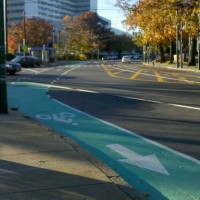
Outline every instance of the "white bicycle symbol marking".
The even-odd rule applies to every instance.
[[[73,122],[73,118],[76,116],[74,114],[66,112],[60,112],[62,113],[48,115],[46,114],[38,114],[37,113],[36,118],[43,120],[52,120],[52,119],[56,121],[62,122],[67,124],[78,125],[78,123]]]

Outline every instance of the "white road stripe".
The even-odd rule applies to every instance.
[[[24,85],[22,84],[30,85],[34,85],[43,86],[49,88],[53,88],[69,90],[84,92],[91,93],[99,93],[100,95],[100,92],[90,90],[78,89],[78,88],[76,89],[69,87],[62,86],[49,84],[45,84],[30,82],[14,82],[10,84]],[[189,106],[185,105],[178,104],[168,103],[157,101],[150,100],[146,99],[131,97],[117,95],[109,94],[116,97],[117,97],[129,99],[141,101],[147,102],[151,103],[164,104],[176,107],[181,107],[187,109],[197,110],[200,111],[200,108],[198,107]],[[66,73],[70,71],[68,69],[68,71],[64,73],[66,74]]]
[[[188,106],[179,104],[165,103],[163,102],[150,100],[138,98],[130,97],[123,96],[117,95],[112,95],[114,96],[122,98],[131,99],[141,101],[160,104],[165,104],[177,107],[180,107],[188,109],[199,110],[200,112],[200,108],[198,107]]]
[[[182,153],[172,149],[159,143],[152,140],[146,138],[142,136],[128,130],[118,126],[111,123],[95,117],[89,114],[76,109],[77,108],[74,108],[63,103],[55,99],[51,99],[54,101],[65,107],[69,108],[75,111],[85,115],[89,117],[104,123],[108,125],[118,129],[127,133],[143,140],[154,145],[170,152],[182,157],[195,163],[199,165],[200,165],[200,160],[197,160],[197,159]]]
[[[76,109],[65,104],[55,99],[51,99],[54,101],[66,107],[83,114],[92,118],[100,121],[125,132],[127,132],[127,133],[142,139],[143,140],[155,145],[170,152],[185,158],[194,162],[200,165],[200,160],[198,160],[192,157],[185,154],[179,152],[163,145],[154,141],[153,141],[135,133],[125,129],[113,124],[103,120],[97,118],[91,115]],[[68,88],[70,87],[56,86],[55,85],[53,86],[48,84],[44,84],[25,82],[14,82],[11,84],[22,85],[36,85],[46,87],[48,88],[51,87],[59,88],[69,90],[77,90],[79,89]],[[118,96],[118,97],[125,98],[130,98],[142,101],[150,102],[154,103],[167,104],[172,106],[181,107],[185,108],[190,109],[200,110],[200,108],[196,107],[187,106],[183,105],[173,104],[163,103],[165,102],[154,101],[142,99],[135,98],[129,97]],[[97,92],[88,90],[84,90],[84,92],[90,92],[99,93]],[[49,94],[48,97],[50,98]]]

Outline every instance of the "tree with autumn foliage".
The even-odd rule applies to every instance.
[[[70,16],[65,16],[62,21],[63,26],[63,30],[61,32],[61,53],[69,55],[72,54],[76,55],[90,53],[92,52],[98,55],[99,55],[99,51],[106,45],[105,39],[112,36],[114,34],[113,33],[108,26],[108,23],[100,18],[95,12],[85,12],[80,15],[73,18],[69,17]]]
[[[117,0],[117,6],[121,8],[124,12],[126,16],[126,23],[129,28],[134,30],[139,29],[140,33],[135,39],[136,39],[137,44],[150,46],[159,47],[160,51],[161,58],[161,62],[164,62],[164,53],[163,48],[167,47],[176,42],[176,27],[178,23],[180,26],[180,21],[185,22],[185,27],[182,33],[191,37],[194,45],[195,43],[195,39],[197,35],[198,20],[197,13],[197,1],[192,1],[190,7],[185,7],[183,6],[179,8],[179,12],[182,12],[177,15],[176,10],[177,8],[173,5],[178,1],[174,0],[141,0],[136,2],[136,3],[130,0]],[[195,52],[190,54],[193,59],[195,56]],[[172,50],[171,52],[171,62],[172,60]]]
[[[189,56],[188,65],[191,66],[196,64],[195,53],[196,55],[197,43],[197,39],[199,23],[198,16],[200,12],[198,0],[194,0],[190,2],[190,6],[183,9],[181,15],[182,13],[182,21],[185,22],[185,29],[184,31],[187,35],[189,39]]]
[[[17,51],[18,47],[17,39],[12,37],[13,36],[8,36],[8,49],[9,53],[15,53]]]
[[[129,52],[131,52],[135,50],[138,52],[141,49],[137,48],[137,46],[133,44],[132,37],[130,35],[124,34],[122,35],[114,35],[111,39],[110,37],[107,41],[107,44],[105,48],[103,50],[107,51],[108,52],[113,52],[113,51],[118,53],[119,57],[122,57],[122,52],[124,51]]]
[[[31,47],[42,47],[42,45],[51,41],[52,40],[52,36],[53,26],[48,21],[38,18],[35,17],[31,18],[27,18],[25,21],[25,32],[26,46]],[[8,48],[10,52],[15,52],[17,49],[18,44],[23,44],[24,34],[24,22],[22,22],[17,25],[16,24],[12,24],[10,28],[8,30]]]
[[[126,22],[129,27],[134,30],[139,29],[140,33],[134,38],[136,43],[139,45],[146,45],[150,48],[154,47],[159,49],[161,57],[161,62],[165,62],[164,53],[163,48],[167,47],[174,39],[176,34],[175,23],[175,17],[169,13],[176,11],[172,9],[171,5],[164,0],[147,0],[139,1],[134,4],[128,4],[126,0],[118,0],[118,4],[126,13],[127,19],[126,17]],[[128,6],[128,11],[127,9]]]

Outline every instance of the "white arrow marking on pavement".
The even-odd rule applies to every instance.
[[[130,164],[130,165],[134,165],[138,167],[161,173],[167,175],[169,175],[168,171],[165,168],[160,162],[157,157],[153,154],[153,155],[146,156],[142,156],[138,154],[133,151],[130,150],[119,144],[109,144],[111,145],[107,145],[107,147],[118,153],[127,158],[128,159],[120,159],[119,161]]]

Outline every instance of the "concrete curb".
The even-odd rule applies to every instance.
[[[176,66],[171,65],[170,67],[170,64],[165,66],[163,66],[163,65],[159,63],[155,63],[154,66],[151,62],[149,63],[145,63],[143,62],[142,64],[147,66],[156,68],[160,68],[164,69],[165,68],[174,70],[178,71],[176,70],[181,71],[186,71],[191,72],[200,73],[200,70],[194,68],[186,67],[188,66],[183,66],[183,68],[176,68]]]

